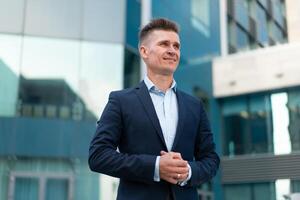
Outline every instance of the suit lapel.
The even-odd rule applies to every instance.
[[[172,150],[173,152],[180,138],[181,134],[183,134],[184,123],[186,112],[185,114],[186,108],[185,110],[184,100],[181,92],[177,89],[176,96],[177,96],[178,112],[178,122],[176,132],[175,138],[172,146]]]
[[[136,93],[146,112],[156,131],[163,143],[165,147],[166,150],[167,148],[162,131],[157,115],[150,95],[148,90],[144,82],[142,81],[136,88]]]

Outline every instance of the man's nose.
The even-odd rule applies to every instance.
[[[175,56],[175,50],[170,48],[169,50],[168,48],[167,54],[170,56]]]

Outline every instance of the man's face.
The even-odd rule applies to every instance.
[[[140,47],[140,53],[146,64],[149,70],[153,73],[163,75],[170,75],[174,73],[176,69],[180,59],[180,43],[178,34],[172,31],[158,30],[154,30],[148,36],[142,43]]]

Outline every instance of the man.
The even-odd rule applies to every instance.
[[[202,105],[199,100],[177,89],[173,75],[180,60],[180,43],[177,24],[166,19],[154,19],[140,31],[139,52],[147,67],[147,74],[144,80],[137,87],[114,92],[110,94],[108,102],[97,125],[96,133],[91,142],[89,154],[89,165],[91,170],[101,173],[120,178],[117,200],[124,200],[194,200],[198,199],[197,195],[196,186],[210,180],[215,175],[219,165],[219,158],[215,151],[215,147],[208,120]]]

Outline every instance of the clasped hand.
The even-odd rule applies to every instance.
[[[159,165],[159,170],[160,178],[164,180],[173,184],[178,184],[176,183],[184,181],[187,179],[189,171],[188,164],[188,162],[182,159],[181,154],[176,152],[170,152],[160,151],[161,155]]]

